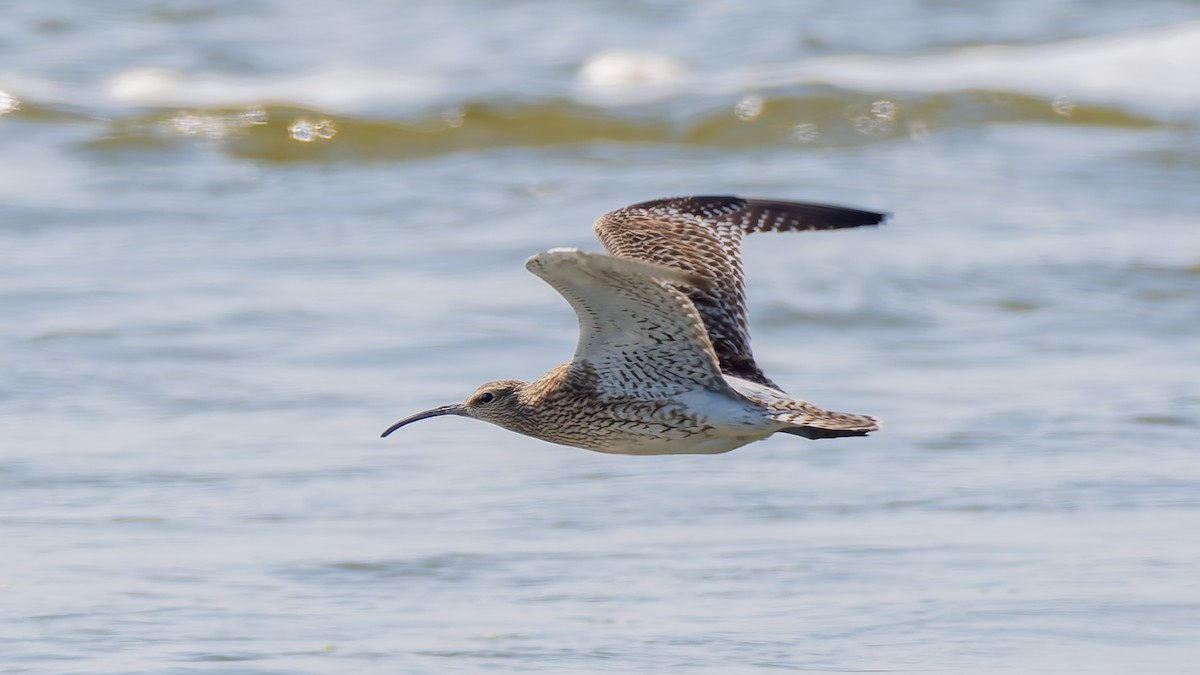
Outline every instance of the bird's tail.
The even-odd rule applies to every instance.
[[[772,418],[788,425],[779,431],[812,439],[831,438],[851,436],[863,436],[880,428],[878,420],[870,416],[824,410],[803,402],[795,401],[800,404],[791,409],[780,409],[775,406],[770,407]]]
[[[772,419],[784,425],[777,431],[814,439],[853,436],[863,436],[880,428],[880,422],[873,417],[825,410],[802,400],[796,399],[779,389],[731,375],[725,374],[724,379],[736,392],[751,402],[765,407]]]

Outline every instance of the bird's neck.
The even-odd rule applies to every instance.
[[[520,386],[515,390],[516,405],[512,415],[497,423],[511,430],[551,442],[576,445],[580,442],[563,423],[563,416],[578,408],[578,399],[594,394],[594,371],[586,364],[568,362],[553,367],[538,379]]]

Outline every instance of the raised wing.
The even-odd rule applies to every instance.
[[[572,249],[557,249],[530,257],[525,267],[551,285],[568,300],[578,317],[580,332],[571,368],[598,373],[597,392],[610,395],[633,395],[639,398],[665,398],[697,388],[731,392],[720,373],[717,359],[699,314],[682,289],[705,283],[693,274],[652,264]]]
[[[693,286],[681,288],[698,310],[719,361],[722,372],[778,389],[758,368],[751,351],[740,249],[740,241],[747,233],[769,231],[824,230],[881,224],[887,215],[882,213],[822,204],[728,196],[695,196],[663,199],[639,203],[606,214],[594,224],[594,230],[608,252],[615,256],[667,266],[696,274],[709,283],[706,287]]]

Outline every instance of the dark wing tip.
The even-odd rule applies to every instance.
[[[619,212],[637,211],[688,214],[716,222],[728,221],[740,223],[746,231],[827,230],[884,224],[891,213],[830,204],[778,199],[724,195],[697,195],[665,198],[636,203],[623,208]]]
[[[888,212],[869,210],[830,204],[759,198],[744,198],[747,224],[752,230],[802,229],[821,230],[840,229],[864,226],[876,226],[885,223],[892,214]]]

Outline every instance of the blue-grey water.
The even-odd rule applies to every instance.
[[[1200,666],[1200,5],[1186,0],[835,3],[814,1],[371,2],[6,0],[0,12],[0,672],[19,673],[751,673],[755,672],[1190,673]],[[745,247],[755,348],[765,371],[791,391],[822,406],[880,416],[885,429],[869,437],[818,442],[781,436],[720,456],[613,457],[543,443],[462,418],[429,419],[381,441],[377,434],[402,415],[458,399],[489,378],[531,378],[570,356],[577,326],[565,301],[521,266],[527,255],[561,245],[597,249],[588,224],[602,212],[644,199],[691,193],[736,193],[843,203],[894,212],[886,228],[750,237]]]

